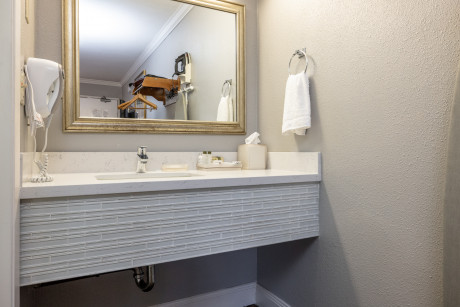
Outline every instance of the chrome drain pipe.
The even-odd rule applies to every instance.
[[[144,292],[148,292],[153,289],[155,281],[154,280],[154,265],[148,265],[150,266],[142,267],[138,267],[133,269],[134,273],[133,276],[136,284],[138,288],[142,290]]]

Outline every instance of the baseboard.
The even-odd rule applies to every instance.
[[[250,283],[232,288],[220,290],[175,301],[153,306],[151,307],[217,307],[215,306],[224,307],[244,307],[255,303],[256,291],[257,283]]]
[[[271,292],[259,285],[257,285],[256,290],[256,304],[260,307],[291,307],[291,306],[275,295]]]
[[[150,307],[217,307],[215,306],[224,307],[244,307],[252,304],[256,304],[260,307],[291,307],[291,306],[269,291],[255,283],[251,283],[227,289],[220,290],[191,297],[152,306]]]

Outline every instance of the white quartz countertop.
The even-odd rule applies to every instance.
[[[278,170],[248,170],[216,171],[197,171],[195,170],[190,172],[197,176],[185,177],[155,178],[129,179],[117,180],[100,180],[96,179],[96,175],[100,175],[104,173],[62,173],[53,175],[55,181],[47,183],[40,183],[24,182],[21,188],[20,195],[21,199],[77,196],[125,193],[177,190],[242,186],[309,182],[317,182],[321,180],[321,175],[317,172],[294,171]]]

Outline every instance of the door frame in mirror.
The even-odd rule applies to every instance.
[[[92,118],[79,116],[80,79],[79,62],[78,0],[62,0],[63,5],[62,57],[65,74],[65,82],[63,110],[63,132],[85,132],[113,133],[152,133],[163,134],[167,133],[190,134],[246,134],[246,89],[245,40],[245,5],[222,0],[173,0],[175,1],[195,5],[218,10],[235,14],[236,20],[237,71],[236,76],[237,92],[236,96],[237,112],[237,122],[199,121],[174,120],[160,119]]]

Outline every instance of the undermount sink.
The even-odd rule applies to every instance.
[[[199,176],[197,174],[186,172],[149,172],[145,173],[125,173],[111,174],[107,174],[95,175],[96,179],[101,180],[111,180],[134,179],[157,178],[183,177]]]

